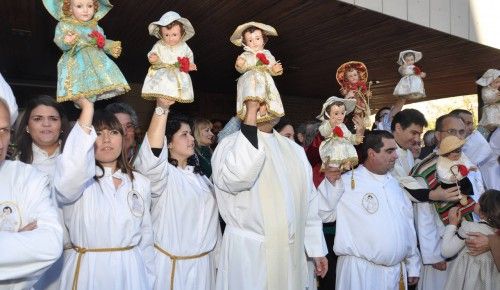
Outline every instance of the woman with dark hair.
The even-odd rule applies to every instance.
[[[295,141],[295,133],[293,124],[286,118],[281,118],[279,122],[275,125],[274,129],[281,135],[293,141]]]
[[[18,148],[17,157],[20,161],[31,164],[51,177],[55,170],[55,160],[62,150],[69,130],[69,124],[62,105],[58,103],[50,96],[43,95],[33,99],[28,103],[23,116],[19,124],[19,130],[16,137],[17,141],[16,143]]]
[[[209,254],[214,250],[218,237],[218,211],[212,183],[202,172],[196,161],[195,149],[195,141],[192,135],[188,118],[167,118],[170,106],[175,102],[158,97],[156,108],[149,127],[134,166],[151,180],[152,188],[152,204],[151,211],[156,252],[155,261],[157,279],[155,289],[211,290],[215,288],[215,267],[213,257]]]
[[[131,169],[123,149],[124,133],[121,125],[114,115],[106,110],[94,115],[94,105],[84,97],[75,102],[82,110],[79,118],[69,135],[63,152],[57,161],[54,183],[58,201],[63,207],[65,225],[68,229],[73,247],[66,256],[61,276],[61,289],[109,289],[113,290],[132,289],[144,290],[152,288],[155,280],[154,269],[153,235],[150,215],[151,193],[149,180]]]
[[[69,123],[62,105],[56,102],[54,98],[46,95],[42,95],[30,100],[20,121],[17,134],[17,158],[24,163],[32,164],[36,168],[49,176],[49,182],[52,182],[53,177],[56,165],[56,159],[61,153],[66,139],[69,132]],[[61,256],[43,275],[37,283],[33,286],[35,290],[52,290],[59,289],[59,279],[63,264],[63,257]],[[64,238],[64,247],[67,248],[70,243],[67,231],[63,226]],[[62,210],[60,210],[60,219],[62,223]]]

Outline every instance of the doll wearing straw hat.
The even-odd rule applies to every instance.
[[[348,114],[354,110],[357,101],[353,99],[342,99],[332,95],[323,105],[321,113],[316,117],[323,122],[319,128],[320,134],[325,138],[321,143],[319,149],[320,156],[323,163],[321,169],[323,170],[327,166],[337,167],[344,171],[349,170],[358,164],[358,158],[357,153],[353,145],[361,144],[364,136],[352,134],[347,128],[343,122],[346,114]]]
[[[118,58],[122,52],[121,42],[107,39],[103,30],[97,23],[113,8],[109,0],[43,0],[43,4],[49,13],[59,22],[56,27],[54,41],[63,52],[57,66],[58,75],[57,86],[57,102],[76,101],[81,98],[86,98],[93,102],[114,97],[125,93],[131,89],[118,66],[107,55]]]
[[[162,16],[158,21],[151,23],[148,27],[149,34],[159,39],[148,54],[148,59],[151,65],[143,85],[142,92],[142,97],[146,99],[153,100],[160,97],[182,103],[190,103],[194,101],[194,95],[193,88],[189,72],[198,69],[194,63],[193,52],[185,42],[195,35],[193,27],[189,20],[181,17],[177,12],[169,11]]]
[[[421,69],[414,64],[422,59],[422,53],[417,51],[411,50],[405,50],[399,53],[399,57],[397,62],[400,66],[398,70],[402,77],[396,86],[394,90],[393,95],[407,99],[418,99],[426,97],[425,93],[424,84],[422,79],[426,77],[426,73],[421,71]]]
[[[496,128],[500,126],[500,90],[499,92],[500,84],[500,70],[496,69],[488,69],[480,79],[475,82],[482,87],[481,96],[484,103],[481,120],[478,124],[487,128],[492,131]]]
[[[242,74],[237,83],[237,114],[240,119],[244,119],[246,112],[246,108],[245,101],[250,100],[258,101],[262,104],[257,119],[258,123],[265,122],[284,115],[284,111],[279,92],[273,80],[273,76],[280,76],[283,72],[283,68],[280,62],[276,60],[269,50],[263,49],[269,36],[277,36],[277,31],[271,26],[257,22],[249,22],[238,26],[231,36],[229,41],[238,46],[243,46],[244,52],[238,56],[235,65],[236,70]]]
[[[461,149],[465,143],[465,140],[462,140],[455,136],[451,135],[444,138],[441,142],[437,153],[439,156],[436,165],[436,172],[438,181],[443,188],[447,188],[457,186],[460,188],[460,202],[439,202],[435,203],[436,208],[442,220],[446,225],[448,222],[448,212],[451,207],[458,206],[460,211],[466,219],[472,220],[472,213],[475,203],[473,199],[468,196],[473,195],[472,185],[467,176],[470,171],[476,171],[477,169],[467,157],[461,151]]]
[[[347,99],[356,99],[356,105],[354,109],[354,114],[360,116],[364,121],[365,127],[370,127],[370,118],[371,113],[369,105],[369,99],[372,95],[370,88],[371,82],[367,84],[368,72],[365,64],[358,61],[350,61],[343,64],[337,69],[336,76],[337,81],[341,87],[340,92]]]

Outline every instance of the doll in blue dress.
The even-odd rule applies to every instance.
[[[96,23],[107,14],[112,7],[108,0],[43,0],[44,5],[50,14],[59,21],[56,27],[54,42],[64,52],[58,63],[57,102],[72,101],[82,98],[86,98],[93,102],[117,96],[130,90],[128,83],[118,67],[106,54],[112,55],[116,59],[121,53],[121,42],[107,39],[102,28]]]

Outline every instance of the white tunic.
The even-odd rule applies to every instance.
[[[136,168],[151,180],[152,190],[152,206],[151,211],[155,243],[164,250],[172,255],[181,256],[193,256],[212,251],[216,245],[219,223],[217,205],[213,190],[213,186],[206,176],[202,176],[193,172],[193,167],[189,166],[184,169],[174,166],[167,161],[168,157],[167,141],[165,140],[161,155],[157,157],[152,153],[147,136],[141,147],[135,163]],[[215,265],[208,255],[199,258],[177,261],[174,279],[174,289],[191,290],[209,290],[215,288]],[[155,289],[169,289],[171,281],[170,276],[172,268],[172,261],[168,256],[155,249],[155,260],[157,281]]]
[[[337,267],[336,289],[399,289],[399,284],[402,268],[405,282],[407,277],[419,277],[420,266],[415,231],[413,223],[413,214],[411,202],[399,185],[396,179],[389,174],[379,175],[370,172],[361,164],[354,172],[354,177],[357,182],[354,190],[349,186],[351,182],[351,171],[343,175],[341,181],[336,182],[335,187],[328,185],[331,189],[327,191],[329,195],[323,197],[324,203],[322,210],[323,215],[330,214],[330,221],[336,220],[336,233],[333,251],[339,256]],[[323,180],[325,184],[330,182]]]
[[[396,86],[392,95],[409,98],[416,99],[425,97],[425,93],[424,84],[422,78],[418,75],[416,75],[414,71],[415,65],[402,65],[398,70],[402,77]]]
[[[493,189],[500,190],[500,166],[498,162],[498,153],[493,152],[493,147],[488,142],[477,130],[474,130],[472,134],[468,136],[462,150],[471,161],[479,167],[481,177],[484,181],[484,185],[486,189]],[[493,140],[493,138],[489,141]]]
[[[50,197],[50,190],[48,178],[33,167],[18,161],[2,161],[0,165],[0,214],[4,212],[4,207],[10,207],[9,219],[14,221],[14,232],[0,230],[0,289],[30,289],[48,267],[58,259],[62,252],[62,229],[58,219],[57,211]],[[16,231],[33,220],[37,221],[37,228],[31,231],[19,232]]]
[[[168,68],[154,69],[150,69],[145,79],[142,91],[142,96],[148,99],[159,97],[165,97],[183,103],[188,103],[193,102],[194,96],[193,87],[189,73],[181,72],[178,67],[172,67],[178,61],[178,57],[185,57],[189,58],[190,64],[194,63],[193,53],[189,47],[185,42],[181,42],[174,46],[169,46],[164,44],[163,40],[159,40],[155,44],[152,49],[148,54],[148,56],[154,53],[158,56],[161,63],[169,66]]]
[[[303,149],[297,145],[289,143],[293,147],[294,156],[285,156],[278,148],[275,134],[269,134],[258,132],[260,136],[258,149],[251,144],[240,130],[222,140],[217,147],[212,158],[213,176],[216,194],[220,212],[226,224],[221,250],[216,289],[221,290],[267,290],[266,246],[265,242],[264,223],[260,202],[259,181],[260,173],[264,166],[264,162],[270,154],[275,168],[279,168],[284,170],[276,170],[275,177],[285,192],[285,206],[289,245],[296,247],[304,247],[308,257],[322,257],[326,255],[327,250],[322,231],[322,222],[318,215],[318,203],[317,194],[312,181],[312,171]],[[294,245],[296,234],[296,221],[302,218],[296,216],[293,194],[289,185],[289,173],[283,165],[284,158],[298,158],[304,166],[295,170],[305,170],[308,192],[304,192],[307,198],[307,217],[301,217],[306,220],[304,231],[304,245]],[[303,258],[283,266],[283,271],[288,271],[288,289],[304,289],[307,274],[305,255]],[[294,267],[302,267],[303,285],[294,285],[293,281],[298,277],[290,277]],[[272,151],[267,153],[260,142],[266,142]]]
[[[4,99],[8,106],[8,108],[10,112],[10,124],[13,125],[18,115],[18,108],[15,97],[12,91],[12,90],[1,74],[0,75],[0,98]]]
[[[489,126],[500,127],[500,91],[491,87],[487,86],[482,88],[482,94],[481,94],[484,105],[482,109],[482,116],[478,124],[484,126]]]
[[[133,183],[125,172],[119,170],[112,174],[110,169],[106,167],[104,173],[95,165],[94,144],[97,137],[94,129],[87,135],[79,125],[75,125],[68,137],[63,153],[58,157],[54,182],[58,200],[63,205],[64,219],[74,246],[90,249],[136,247],[127,251],[111,252],[87,252],[82,256],[78,283],[78,289],[140,290],[153,288],[154,280],[154,267],[153,234],[149,210],[151,201],[149,180],[135,172]],[[76,251],[70,251],[66,257],[61,278],[61,290],[71,289],[78,255]],[[142,206],[142,212],[134,210],[134,193],[139,197],[139,201]],[[112,178],[120,179],[121,183],[116,190]],[[97,175],[105,175],[97,181],[93,177]]]

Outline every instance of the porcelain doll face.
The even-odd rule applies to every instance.
[[[354,69],[350,69],[350,70],[346,72],[346,77],[349,82],[349,83],[354,84],[358,82],[359,80],[359,76],[358,71]]]
[[[95,152],[95,159],[100,162],[102,166],[107,167],[115,168],[117,163],[117,159],[119,158],[122,151],[123,141],[123,137],[119,130],[113,129],[102,129],[100,130],[96,130],[97,136],[96,141],[94,146]]]
[[[182,36],[181,28],[179,25],[175,25],[170,28],[165,27],[161,27],[161,32],[162,38],[165,43],[170,46],[174,46],[178,44],[181,40]]]
[[[341,105],[343,106],[332,105],[330,108],[329,114],[330,118],[330,124],[333,126],[331,127],[337,126],[344,122],[345,114],[345,106]]]
[[[40,147],[45,147],[53,145],[59,141],[61,130],[62,123],[61,118],[58,112],[54,107],[43,105],[39,105],[32,110],[29,118],[27,128],[26,128],[35,144]]]
[[[261,30],[257,29],[252,32],[246,32],[244,35],[244,41],[245,45],[249,47],[254,51],[258,51],[263,50],[265,42]]]
[[[446,157],[447,158],[452,161],[456,161],[460,159],[461,155],[461,149],[459,149],[461,148],[457,149],[447,154]]]
[[[500,86],[500,77],[499,77],[495,79],[489,86],[495,89],[498,89]]]
[[[95,13],[95,9],[94,2],[93,0],[71,0],[70,11],[72,15],[72,17],[80,21],[84,22],[88,21],[92,19]]]
[[[415,59],[414,55],[410,54],[406,55],[405,55],[403,59],[404,59],[404,63],[407,65],[413,65],[415,63]]]

